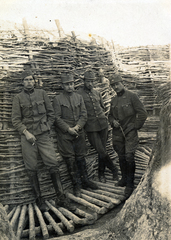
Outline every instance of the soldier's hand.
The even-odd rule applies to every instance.
[[[73,129],[77,132],[81,129],[80,125],[76,125]]]
[[[28,131],[26,130],[24,133],[27,140],[28,141],[33,144],[35,143],[36,139],[34,135]]]
[[[119,128],[120,127],[120,123],[116,120],[113,120],[113,125],[115,128]]]
[[[77,131],[73,128],[69,128],[68,131],[69,134],[73,135],[78,136],[78,135]]]

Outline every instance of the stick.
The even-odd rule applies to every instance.
[[[34,240],[35,238],[35,227],[34,212],[33,207],[31,203],[30,202],[28,211],[29,213],[29,238],[30,240]]]
[[[21,234],[22,233],[24,224],[26,212],[27,211],[27,207],[28,206],[24,205],[22,207],[20,216],[18,225],[17,234],[16,233],[17,240],[20,240]]]
[[[13,229],[14,227],[14,226],[20,213],[21,208],[20,204],[19,206],[17,206],[16,210],[10,222],[12,227]]]
[[[72,233],[74,230],[74,226],[71,224],[70,223],[63,215],[62,213],[47,201],[45,201],[48,206],[56,215],[62,222],[66,227],[68,231]]]
[[[102,199],[101,200],[98,199],[97,198],[98,194],[90,195],[85,192],[84,193],[86,194],[82,194],[82,198],[83,198],[89,202],[90,202],[97,205],[101,207],[104,207],[108,209],[112,209],[114,206],[114,205],[111,201],[107,203],[102,201],[100,201],[105,199],[100,198]]]
[[[106,209],[102,208],[99,207],[86,201],[86,200],[76,197],[72,194],[70,193],[68,193],[67,196],[72,200],[80,204],[89,208],[95,212],[99,214],[104,214],[106,211]]]
[[[59,236],[60,234],[60,236],[64,234],[62,230],[59,226],[51,216],[48,212],[44,212],[44,215],[52,226],[53,226],[54,230],[56,231]]]
[[[96,213],[90,214],[78,208],[74,211],[74,213],[79,215],[88,219],[88,222],[93,221],[93,222],[97,220],[97,214]]]
[[[23,231],[22,236],[23,238],[28,236],[29,234],[29,230],[27,229]],[[35,227],[35,232],[36,234],[40,234],[41,232],[41,227],[39,226],[37,227]],[[61,222],[57,224],[59,227],[60,228],[63,230],[65,230],[65,227],[63,223]],[[51,233],[54,229],[52,225],[47,225],[48,231],[50,232],[51,230]],[[72,220],[68,221],[73,225],[74,224]]]
[[[44,221],[42,214],[40,210],[36,204],[35,202],[34,204],[34,208],[36,212],[40,225],[40,226],[42,230],[42,232],[44,239],[48,239],[49,237],[49,235],[47,227],[45,222]]]
[[[61,207],[60,206],[59,211],[68,218],[72,220],[75,224],[79,224],[84,225],[87,223],[87,219],[83,218],[85,219],[81,219],[77,216],[66,209]]]

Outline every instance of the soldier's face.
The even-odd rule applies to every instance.
[[[69,82],[67,83],[63,83],[63,87],[64,91],[66,91],[68,93],[72,93],[74,90],[74,82]]]
[[[30,89],[34,88],[35,81],[34,80],[32,76],[28,76],[24,78],[23,83],[25,89]]]
[[[124,86],[122,82],[118,82],[113,84],[113,88],[117,94],[118,93],[121,92],[124,88]]]
[[[87,78],[85,82],[84,80],[84,84],[87,89],[91,90],[93,87],[93,80],[89,80],[89,78],[87,81]]]

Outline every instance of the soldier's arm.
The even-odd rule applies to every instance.
[[[120,126],[119,121],[114,118],[113,110],[112,105],[112,101],[111,99],[110,111],[109,112],[108,119],[111,126],[117,128]]]
[[[87,112],[84,101],[82,96],[80,94],[80,114],[79,119],[77,123],[78,126],[80,126],[80,128],[83,128],[87,120]]]
[[[59,128],[64,132],[68,132],[69,128],[70,128],[68,124],[66,122],[65,123],[61,117],[61,107],[59,99],[59,96],[57,96],[55,98],[54,97],[53,106],[55,114],[55,125]]]
[[[48,123],[50,127],[54,124],[55,118],[54,110],[52,106],[51,102],[45,91],[43,91],[43,95],[45,104],[47,117]]]
[[[136,94],[133,94],[132,97],[132,102],[134,109],[136,113],[135,129],[136,128],[138,130],[142,127],[144,123],[147,118],[147,112],[143,104],[139,98]]]
[[[21,134],[23,133],[23,132],[26,128],[26,127],[22,122],[22,116],[20,104],[18,95],[17,97],[16,95],[13,100],[12,111],[12,123],[15,129]]]

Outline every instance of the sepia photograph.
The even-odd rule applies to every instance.
[[[169,0],[10,0],[0,0],[0,240],[89,240],[171,240],[171,235],[171,4]]]

